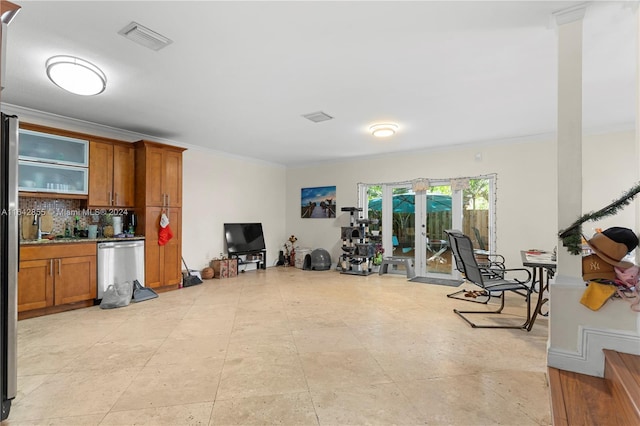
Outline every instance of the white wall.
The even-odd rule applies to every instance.
[[[285,169],[279,166],[242,159],[194,148],[183,152],[183,256],[191,269],[201,269],[208,265],[211,259],[225,253],[223,224],[237,222],[262,222],[267,250],[267,266],[272,266],[277,259],[281,243],[286,234],[284,216],[285,194]]]
[[[521,266],[520,249],[541,248],[552,249],[556,244],[557,225],[556,204],[555,146],[553,141],[540,141],[536,142],[486,145],[479,147],[461,147],[453,149],[415,152],[327,164],[287,169],[286,234],[296,234],[299,245],[314,248],[324,248],[330,251],[334,264],[341,252],[340,227],[349,225],[349,215],[339,211],[341,207],[357,206],[357,186],[358,182],[373,183],[394,182],[419,178],[452,178],[497,173],[497,250],[507,257],[508,265],[515,267]],[[300,191],[302,187],[337,185],[337,219],[300,219]],[[482,160],[476,161],[476,153],[481,153]]]
[[[357,186],[358,182],[371,183],[394,182],[419,178],[447,178],[497,173],[497,251],[506,255],[510,267],[520,265],[520,250],[530,248],[552,249],[556,246],[561,249],[557,236],[558,230],[557,222],[556,155],[555,141],[546,140],[508,144],[498,143],[476,147],[460,147],[451,149],[406,153],[373,158],[313,165],[287,169],[286,235],[296,234],[299,245],[314,248],[322,247],[330,251],[334,263],[340,252],[340,227],[348,225],[348,213],[339,212],[341,207],[357,206]],[[584,212],[598,210],[628,190],[635,183],[634,132],[619,132],[600,135],[585,136],[583,152],[584,171],[583,184]],[[302,187],[337,185],[337,219],[300,219],[300,191]],[[635,225],[635,209],[633,204],[614,217],[597,222],[584,224],[583,230],[588,237],[596,227],[625,226],[633,229]],[[481,153],[482,160],[476,161],[476,153]]]
[[[583,137],[583,212],[585,213],[599,210],[618,198],[636,184],[638,164],[635,155],[635,133],[630,131],[587,136]],[[597,222],[588,222],[583,227],[583,233],[589,239],[597,228],[605,229],[614,226],[622,226],[635,230],[635,205],[632,203],[617,214]]]

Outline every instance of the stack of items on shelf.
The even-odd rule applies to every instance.
[[[598,232],[589,240],[584,240],[592,253],[582,257],[582,266],[583,278],[587,283],[587,287],[580,301],[583,305],[594,311],[599,310],[612,296],[616,295],[629,302],[633,311],[640,312],[640,295],[638,291],[640,268],[632,262],[628,255],[639,246],[638,236],[630,229],[621,227],[612,227],[602,232]]]

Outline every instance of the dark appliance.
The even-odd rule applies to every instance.
[[[137,225],[137,218],[136,214],[132,211],[131,211],[128,216],[128,227],[127,232],[131,234],[135,234],[135,230]]]
[[[1,114],[2,127],[1,129],[0,168],[0,236],[0,367],[1,421],[8,417],[12,400],[16,397],[17,375],[17,339],[16,335],[17,321],[17,287],[19,258],[18,197],[18,117]]]
[[[266,250],[264,237],[261,223],[225,223],[224,226],[228,255],[238,255],[258,252]]]

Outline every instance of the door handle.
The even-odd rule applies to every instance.
[[[109,205],[113,205],[112,194],[110,190],[108,193],[108,199],[109,199],[108,201]]]
[[[170,204],[170,194],[167,194],[167,206],[171,205]]]
[[[49,274],[52,278],[53,276],[53,270],[54,268],[53,263],[53,259],[50,259],[50,263],[49,268],[50,269]]]
[[[61,274],[61,259],[57,259],[58,263],[58,276],[62,275]]]
[[[116,206],[119,205],[118,193],[114,193],[115,197],[115,204]]]

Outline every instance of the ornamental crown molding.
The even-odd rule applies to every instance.
[[[562,25],[573,22],[581,20],[584,18],[586,10],[590,2],[585,2],[583,3],[575,4],[575,5],[552,12],[553,17],[555,17],[556,23],[558,25]]]

